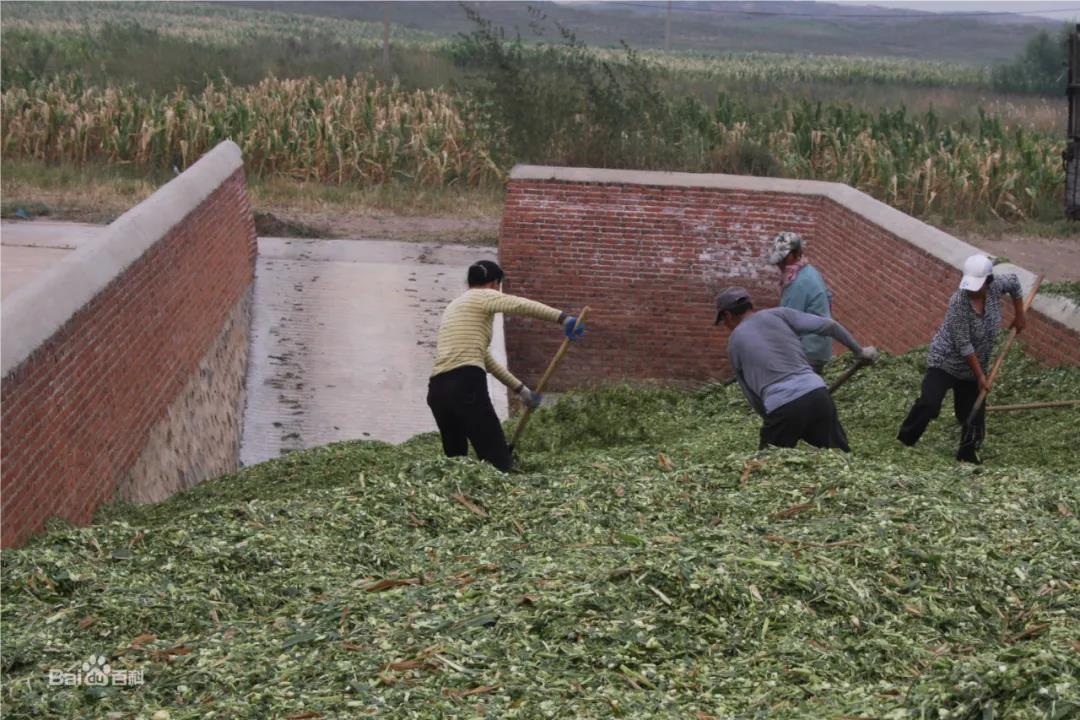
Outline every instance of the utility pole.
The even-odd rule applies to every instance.
[[[667,0],[667,10],[665,31],[664,48],[665,52],[670,50],[671,17],[672,15],[672,0]]]
[[[1068,143],[1063,154],[1066,173],[1065,202],[1065,216],[1071,220],[1080,220],[1080,24],[1076,24],[1068,38],[1068,60],[1069,64],[1067,94],[1069,106],[1068,123]]]
[[[383,65],[387,80],[389,80],[391,73],[390,50],[390,2],[384,2],[383,33],[383,50],[382,57]]]

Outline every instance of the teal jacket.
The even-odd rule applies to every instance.
[[[831,296],[819,271],[810,264],[801,269],[793,282],[782,290],[781,306],[831,319]],[[805,335],[801,339],[807,358],[813,363],[827,362],[832,356],[832,339],[819,335]]]

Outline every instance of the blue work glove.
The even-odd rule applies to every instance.
[[[525,406],[530,409],[535,409],[539,408],[542,402],[542,395],[533,391],[523,384],[517,391],[518,397]]]
[[[562,322],[565,336],[571,341],[575,340],[583,335],[585,331],[585,324],[581,323],[575,330],[575,324],[577,324],[577,320],[576,316],[566,315]]]

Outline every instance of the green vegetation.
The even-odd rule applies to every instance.
[[[19,210],[31,217],[50,216],[58,219],[97,223],[109,223],[136,204],[145,199],[172,176],[172,172],[156,171],[128,166],[90,163],[80,165],[64,164],[47,164],[40,161],[4,158],[2,180],[3,201],[0,212],[3,218],[14,217]]]
[[[1065,95],[1068,79],[1068,38],[1072,27],[1066,24],[1055,36],[1043,30],[1029,40],[1022,54],[1012,62],[994,67],[992,75],[992,82],[995,88],[1005,91],[1018,91],[1060,96]]]
[[[1069,282],[1063,282],[1043,283],[1040,288],[1040,292],[1045,295],[1055,295],[1069,298],[1080,306],[1080,281],[1071,281]]]
[[[487,222],[492,227],[483,229],[455,226],[439,232],[422,232],[414,228],[394,235],[400,239],[422,239],[432,241],[493,243],[497,234],[497,218],[502,211],[503,189],[497,186],[418,187],[405,181],[393,181],[369,186],[333,185],[312,181],[304,182],[281,176],[265,177],[248,176],[248,190],[256,213],[272,214],[293,225],[292,233],[307,225],[307,233],[325,237],[366,235],[364,217],[392,215],[400,218],[442,216],[467,223],[471,220]],[[19,210],[29,217],[50,216],[58,219],[98,223],[109,223],[146,198],[174,176],[172,170],[153,171],[141,167],[93,162],[84,165],[50,164],[34,160],[4,160],[0,217],[16,217]],[[261,234],[280,234],[280,230]]]
[[[793,3],[783,6],[764,2],[740,6],[749,13],[732,13],[730,8],[690,8],[675,3],[672,20],[671,49],[706,52],[770,51],[798,55],[840,54],[855,57],[888,55],[913,59],[930,59],[982,65],[1011,59],[1022,51],[1026,41],[1038,32],[1039,25],[1005,23],[873,7],[821,3],[811,8]],[[173,34],[211,33],[228,43],[232,29],[243,31],[252,26],[276,32],[298,34],[307,28],[327,28],[337,36],[376,37],[388,7],[377,3],[274,2],[218,3],[210,6],[191,3],[141,3],[129,8],[127,3],[96,3],[83,10],[71,3],[20,3],[5,11],[5,19],[32,16],[35,21],[71,29],[139,18],[145,11],[154,14],[153,25]],[[618,47],[623,40],[639,48],[663,48],[665,3],[649,2],[636,5],[557,4],[540,0],[533,2],[484,2],[484,13],[499,25],[533,35],[529,8],[536,9],[555,22],[575,29],[584,41],[596,47]],[[390,22],[410,37],[449,37],[472,29],[456,2],[409,2],[389,7]],[[199,15],[213,15],[214,23],[209,22]],[[774,16],[776,9],[791,15]],[[850,12],[864,17],[843,17]]]
[[[165,96],[145,97],[131,89],[86,87],[75,77],[8,89],[2,96],[4,158],[73,163],[121,163],[154,169],[183,168],[223,139],[232,138],[243,148],[250,175],[367,186],[402,180],[419,187],[497,185],[515,162],[758,174],[846,182],[908,212],[951,220],[999,218],[1016,220],[1056,216],[1063,179],[1059,141],[1018,127],[1010,130],[998,119],[982,114],[976,123],[943,124],[932,110],[916,117],[903,109],[873,113],[845,105],[779,101],[765,112],[721,94],[713,111],[691,97],[671,101],[661,92],[658,72],[631,52],[622,66],[605,61],[570,38],[565,46],[528,50],[484,27],[458,49],[458,62],[477,76],[467,97],[436,90],[408,92],[365,79],[265,80],[252,87],[215,82],[195,96],[181,90]]]
[[[435,90],[407,92],[358,78],[352,79],[264,81],[254,86],[236,86],[225,80],[192,97],[181,90],[168,96],[146,98],[127,89],[83,87],[76,77],[9,90],[3,94],[4,156],[77,164],[91,162],[130,164],[154,169],[185,168],[224,139],[232,139],[243,149],[247,171],[257,177],[281,176],[335,183],[375,184],[400,179],[423,185],[483,185],[501,176],[484,147],[486,127],[469,108],[461,109],[447,93]]]
[[[159,172],[185,167],[215,143],[230,136],[243,147],[252,180],[372,189],[389,183],[418,189],[491,192],[516,162],[771,175],[847,182],[902,210],[942,223],[1050,222],[1060,216],[1063,140],[1056,135],[1064,109],[1037,98],[1017,98],[989,91],[1003,82],[986,68],[891,58],[642,52],[585,46],[571,31],[533,12],[534,36],[521,40],[470,12],[472,31],[451,40],[395,27],[390,69],[381,66],[380,25],[359,21],[184,4],[20,4],[5,13],[2,45],[4,174],[12,162],[118,164]]]
[[[87,83],[123,85],[133,83],[143,91],[170,92],[180,85],[191,91],[201,91],[209,80],[223,76],[240,85],[255,83],[271,74],[279,78],[351,76],[361,72],[396,78],[407,88],[433,89],[461,79],[453,63],[454,38],[475,28],[458,7],[447,4],[424,12],[460,16],[453,31],[443,28],[443,36],[419,31],[397,22],[391,25],[391,70],[386,75],[381,64],[382,23],[189,3],[117,3],[21,2],[8,8],[4,16],[2,87],[77,72]],[[682,49],[670,52],[646,49],[640,53],[651,64],[667,71],[666,81],[676,83],[675,92],[706,90],[711,85],[768,85],[796,92],[807,84],[842,88],[884,86],[894,90],[906,87],[1038,92],[1027,79],[1028,70],[1002,66],[992,73],[989,66],[912,57],[840,55],[823,52],[747,52]],[[1048,60],[1048,35],[1033,35],[1017,68],[1052,63],[1060,70],[1061,53]],[[524,38],[528,44],[560,38],[544,15],[534,12],[532,21],[540,34]],[[595,50],[604,59],[619,61],[618,40],[609,47]],[[483,12],[504,19],[505,9],[490,4]],[[516,11],[525,16],[524,3]]]
[[[254,41],[285,40],[308,36],[320,36],[336,42],[360,46],[382,44],[382,24],[241,9],[231,4],[211,4],[180,2],[23,2],[5,8],[4,21],[5,45],[8,33],[15,37],[37,36],[53,43],[52,49],[65,53],[64,38],[77,38],[76,45],[111,29],[141,30],[149,36],[176,38],[215,47],[250,45]],[[414,44],[433,43],[439,39],[436,35],[411,30],[401,25],[393,25],[391,37],[393,42]],[[110,42],[114,37],[106,35],[96,49],[107,54],[119,50]]]
[[[478,462],[438,458],[437,441],[428,434],[397,448],[379,443],[343,443],[287,456],[205,484],[158,506],[108,508],[90,528],[55,526],[24,549],[3,552],[3,702],[12,717],[142,715],[166,710],[171,718],[395,716],[400,717],[699,717],[1066,718],[1080,710],[1080,529],[1074,410],[992,414],[983,467],[957,466],[951,460],[956,429],[943,417],[916,449],[900,448],[892,436],[919,382],[921,352],[860,373],[837,397],[855,452],[851,455],[801,450],[754,453],[757,424],[735,387],[710,387],[696,393],[618,387],[575,395],[538,414],[524,442],[522,471],[505,477]],[[995,403],[1079,396],[1080,371],[1040,369],[1017,355],[995,386]],[[49,688],[48,670],[74,671],[92,655],[104,655],[112,669],[145,671],[141,687]]]
[[[4,18],[2,87],[8,87],[59,74],[79,73],[85,81],[101,85],[133,83],[143,91],[170,92],[180,85],[193,92],[203,89],[209,80],[223,75],[239,85],[255,83],[271,74],[280,78],[351,76],[359,72],[381,74],[381,26],[349,20],[339,21],[217,8],[133,3],[124,5],[51,3],[44,7],[22,2]],[[990,73],[986,67],[906,58],[818,55],[801,56],[772,53],[721,53],[644,51],[643,58],[668,72],[668,80],[694,87],[720,83],[801,85],[807,83],[989,89]],[[407,87],[428,89],[462,79],[453,63],[454,40],[407,32],[393,25],[391,74]],[[598,56],[619,62],[619,49],[596,49]]]
[[[100,86],[132,85],[142,92],[168,93],[181,86],[190,92],[200,92],[212,82],[226,77],[238,85],[252,85],[268,77],[289,78],[351,76],[361,73],[384,75],[380,63],[381,49],[370,41],[345,41],[321,28],[318,32],[307,28],[295,35],[238,34],[228,43],[215,41],[216,35],[177,36],[160,29],[134,23],[105,25],[98,31],[77,30],[70,34],[41,33],[35,30],[3,30],[2,87],[24,86],[36,79],[77,73],[83,82]],[[432,43],[410,42],[408,51],[395,53],[392,74],[406,78],[408,86],[429,88],[448,83],[454,77],[453,68]]]

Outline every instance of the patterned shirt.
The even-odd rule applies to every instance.
[[[930,345],[927,362],[930,367],[938,368],[959,379],[974,380],[975,376],[965,358],[974,353],[983,369],[987,371],[994,344],[1002,321],[1001,298],[1006,292],[1015,299],[1023,298],[1021,286],[1016,274],[995,276],[987,291],[983,315],[978,315],[964,290],[957,290],[952,296],[942,325],[935,334]]]
[[[492,336],[494,315],[498,313],[525,316],[543,320],[556,321],[561,315],[560,311],[538,302],[502,293],[493,289],[470,289],[449,304],[443,314],[437,340],[436,357],[432,376],[465,366],[474,366],[484,368],[506,386],[514,390],[522,383],[504,367],[495,360],[489,349]]]

